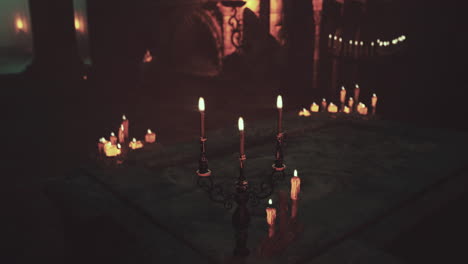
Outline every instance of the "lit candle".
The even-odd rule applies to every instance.
[[[268,207],[266,209],[266,214],[267,222],[269,226],[269,237],[271,238],[274,234],[274,230],[276,215],[276,209],[272,207]],[[268,202],[270,206],[272,205],[272,199],[269,199],[269,202]]]
[[[372,96],[371,100],[372,110],[372,114],[375,115],[376,111],[376,107],[378,99],[378,98],[375,93]]]
[[[291,202],[291,220],[294,220],[297,216],[297,205],[298,201],[293,199]]]
[[[200,130],[201,138],[204,139],[205,137],[205,105],[204,98],[202,97],[200,97],[198,102],[198,106],[200,114]]]
[[[276,101],[278,112],[278,126],[277,130],[278,134],[282,132],[282,112],[283,104],[282,97],[283,96],[279,95],[277,97],[277,103]]]
[[[332,36],[330,33],[328,36],[329,40],[328,38],[328,46],[330,49],[331,46]]]
[[[122,123],[118,132],[118,135],[119,143],[123,144],[125,140],[125,137],[124,126]]]
[[[330,103],[328,106],[328,112],[333,113],[337,113],[338,111],[338,107],[334,104],[331,102]]]
[[[240,137],[240,156],[243,157],[245,155],[244,150],[244,136],[245,138],[244,131],[244,122],[242,117],[239,117],[238,121],[238,125]]]
[[[104,151],[106,156],[109,157],[115,157],[121,154],[120,144],[114,145],[109,141],[104,146]]]
[[[310,110],[313,112],[318,112],[319,110],[319,105],[317,105],[314,101],[310,107]]]
[[[322,99],[321,107],[321,111],[324,112],[326,111],[327,106],[327,102],[325,98]]]
[[[352,97],[350,97],[348,101],[348,105],[350,109],[351,108],[352,110],[354,103],[354,101]]]
[[[300,185],[301,181],[299,177],[298,178],[298,174],[297,170],[294,170],[294,173],[292,178],[291,179],[291,198],[292,200],[296,200],[298,199],[298,195],[300,191]]]
[[[143,143],[141,141],[137,141],[136,138],[133,138],[131,142],[129,143],[129,147],[134,150],[137,149],[139,149],[143,147]]]
[[[156,135],[155,133],[150,130],[152,129],[148,129],[147,132],[147,134],[145,136],[145,142],[148,143],[154,143],[156,140]]]
[[[99,139],[98,146],[98,152],[100,156],[104,154],[104,146],[107,142],[105,138],[103,137]]]
[[[110,139],[110,141],[112,145],[116,145],[117,143],[117,137],[116,137],[114,132],[111,132]]]
[[[122,123],[124,135],[124,138],[127,139],[129,138],[129,121],[124,114],[123,116],[122,114]],[[124,141],[120,142],[123,143],[123,142]]]
[[[354,95],[354,100],[358,102],[359,102],[359,99],[360,89],[358,84],[355,84]]]
[[[346,88],[345,90],[344,86],[341,87],[340,96],[340,101],[343,105],[345,103],[346,93]]]
[[[351,113],[350,112],[350,108],[346,106],[344,106],[344,108],[343,112],[347,114]]]
[[[303,108],[299,113],[299,116],[306,116],[306,117],[311,115],[309,111],[307,109]]]

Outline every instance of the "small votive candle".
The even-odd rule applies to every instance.
[[[143,147],[143,143],[141,141],[137,141],[136,138],[133,138],[131,142],[129,143],[129,147],[134,150],[137,149],[139,149]]]
[[[150,130],[152,129],[148,129],[147,132],[147,134],[145,136],[145,142],[148,143],[155,143],[156,139],[156,135],[155,133]]]
[[[338,107],[334,104],[331,102],[328,106],[328,112],[333,113],[337,113],[338,111]]]
[[[310,110],[313,112],[319,112],[319,105],[317,105],[314,101],[310,107]]]
[[[343,112],[347,114],[350,114],[350,108],[346,106],[344,106],[344,108]]]

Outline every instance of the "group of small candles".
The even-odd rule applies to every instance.
[[[134,138],[129,142],[128,142],[129,136],[129,120],[123,114],[121,124],[118,131],[117,137],[114,132],[111,133],[108,141],[103,137],[99,139],[98,146],[98,151],[100,156],[113,157],[117,157],[122,154],[122,146],[127,142],[130,149],[134,150],[143,148],[144,145],[143,142]],[[145,144],[151,144],[156,142],[156,134],[149,129],[148,128],[145,138]]]
[[[396,45],[400,42],[402,42],[406,40],[406,35],[402,35],[390,41],[382,41],[379,39],[375,40],[377,42],[371,41],[369,45],[373,47],[376,43],[380,46],[384,46],[385,47],[390,45],[390,43],[394,45]],[[341,43],[345,42],[346,43],[347,42],[343,41],[342,37],[339,37],[336,35],[329,34],[328,37],[329,38],[328,45],[330,47],[335,46],[336,41],[338,41],[338,45],[342,45]],[[365,42],[364,41],[350,40],[348,42],[350,46],[364,46]]]
[[[324,112],[328,111],[329,113],[333,113],[342,112],[346,114],[349,114],[354,111],[354,107],[358,114],[363,115],[368,115],[368,107],[364,103],[360,102],[356,105],[354,105],[354,102],[359,100],[360,89],[358,84],[356,84],[354,90],[354,97],[349,97],[347,107],[345,104],[346,96],[347,92],[345,88],[341,87],[340,95],[341,109],[339,110],[335,104],[331,102],[327,105],[327,102],[325,98],[323,98],[320,106],[314,102],[312,104],[310,107],[310,111],[304,108],[297,114],[300,116],[304,116],[306,117],[311,116],[311,112],[320,112],[318,111]],[[375,115],[376,111],[377,104],[378,98],[375,92],[372,96],[371,101],[372,111],[372,115]]]
[[[297,215],[297,202],[300,189],[301,180],[298,176],[297,170],[294,170],[293,177],[291,177],[291,193],[292,207],[291,218],[295,219]],[[271,206],[266,208],[266,219],[269,226],[269,237],[273,237],[274,233],[276,214],[276,209],[270,205],[272,205],[272,199],[269,199],[269,205]],[[198,103],[198,107],[200,114],[200,129],[201,140],[205,140],[205,102],[203,97],[200,97]],[[238,125],[240,140],[240,155],[241,159],[245,159],[245,151],[244,144],[245,140],[244,121],[242,117],[239,117],[238,121]],[[282,110],[283,106],[282,95],[277,95],[276,105],[278,110],[277,131],[278,133],[282,133]],[[243,163],[240,164],[243,166]]]

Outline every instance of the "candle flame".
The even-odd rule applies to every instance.
[[[349,99],[350,101],[354,101],[353,97],[350,97]]]
[[[243,131],[244,129],[244,121],[242,117],[239,117],[238,121],[238,125],[239,131]]]
[[[277,97],[277,107],[278,109],[282,109],[283,108],[283,104],[282,97],[283,96],[279,95]]]
[[[355,88],[359,88],[359,85],[357,84],[355,84]]]
[[[203,97],[199,97],[198,105],[199,111],[205,111],[205,104],[204,99]]]
[[[115,133],[113,132],[111,132],[111,136],[115,136]]]
[[[354,45],[358,45],[358,41],[356,40],[355,39]]]
[[[272,205],[272,199],[269,199],[268,203],[270,204],[268,205]]]
[[[335,40],[337,40],[337,36],[335,34],[334,39]]]
[[[124,127],[122,123],[120,127],[121,131],[124,131]]]
[[[298,172],[296,168],[294,171],[294,175],[293,173],[294,177],[298,177]]]
[[[371,42],[371,46],[374,46],[374,42]]]
[[[326,102],[326,99],[324,98],[321,100],[324,102]]]
[[[152,133],[151,129],[148,129],[147,132],[148,134],[152,134]]]
[[[122,115],[122,120],[126,120],[126,118],[127,120],[126,115]]]
[[[330,40],[332,37],[332,35],[330,34],[328,36]]]
[[[117,143],[117,148],[120,149],[121,147],[120,143]]]
[[[133,138],[132,141],[136,143],[136,138]]]
[[[342,38],[340,36],[339,41],[340,42],[342,42]]]
[[[375,93],[373,93],[372,97],[373,95],[373,97],[377,97]]]
[[[76,19],[75,17],[74,22],[75,29],[79,31],[81,28],[81,23],[79,19],[77,17]]]
[[[349,42],[350,45],[353,45],[353,43],[351,39]]]
[[[363,42],[362,40],[360,43],[360,44],[362,47],[364,43]]]
[[[16,21],[16,26],[18,30],[23,30],[24,28],[24,23],[21,18],[17,18]]]
[[[106,142],[105,138],[103,137],[102,136],[99,140],[99,142],[104,143]]]
[[[343,86],[342,85],[341,90],[345,90],[345,87]]]

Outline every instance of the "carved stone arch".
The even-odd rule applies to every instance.
[[[166,26],[172,28],[170,36],[170,40],[168,44],[172,53],[172,63],[175,69],[182,72],[195,75],[212,77],[218,75],[222,69],[223,47],[222,29],[215,15],[213,10],[208,10],[201,7],[193,6],[190,8],[182,8],[171,14]]]

